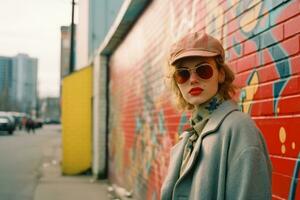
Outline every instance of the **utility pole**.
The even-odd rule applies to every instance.
[[[69,73],[72,73],[74,70],[74,30],[75,32],[74,23],[74,14],[75,0],[72,0],[72,16],[71,27],[70,46],[70,56],[69,65],[70,63],[69,68]]]

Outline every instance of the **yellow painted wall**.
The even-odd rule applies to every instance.
[[[64,174],[78,174],[91,168],[92,160],[92,67],[90,66],[78,71],[64,78],[62,82],[62,151],[63,155],[62,162],[62,170]]]

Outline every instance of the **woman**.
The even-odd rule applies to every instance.
[[[181,200],[185,199],[194,200],[219,200],[223,199],[234,200],[264,200],[271,199],[271,164],[266,146],[263,137],[253,121],[249,116],[239,111],[237,106],[231,99],[235,88],[232,83],[234,79],[234,74],[224,62],[225,55],[224,50],[220,42],[211,36],[195,32],[187,35],[173,45],[169,61],[170,83],[176,95],[179,108],[193,111],[189,122],[192,128],[182,133],[179,142],[172,148],[168,171],[161,190],[161,200],[168,200],[175,199]]]

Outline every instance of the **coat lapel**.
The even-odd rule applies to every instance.
[[[172,197],[174,186],[179,177],[179,173],[180,171],[183,154],[184,148],[187,141],[191,133],[187,132],[183,132],[180,137],[182,139],[171,149],[171,154],[167,176],[162,186],[161,191],[162,194],[161,199],[164,200],[172,199]]]
[[[171,178],[175,181],[178,179],[182,162],[182,160],[184,149],[188,139],[191,134],[190,132],[185,132],[179,137],[182,138],[180,142],[172,148],[171,155],[170,164],[168,165],[172,166],[169,173],[173,175],[172,176]]]
[[[185,169],[181,177],[185,177],[183,176],[190,170],[197,159],[198,155],[200,151],[203,138],[207,135],[214,132],[218,128],[225,117],[230,113],[235,110],[238,110],[237,106],[231,101],[226,101],[221,104],[219,108],[212,113],[212,115],[205,126],[201,133],[199,133],[199,137],[196,143],[195,144],[194,149],[189,160]]]

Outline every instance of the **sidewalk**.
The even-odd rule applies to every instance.
[[[107,190],[108,186],[107,181],[102,181],[94,180],[92,176],[81,175],[79,176],[62,176],[60,164],[61,160],[61,137],[60,133],[53,133],[56,135],[48,141],[45,145],[43,151],[44,157],[42,162],[41,173],[41,177],[36,188],[35,193],[34,200],[99,200],[110,200]]]

